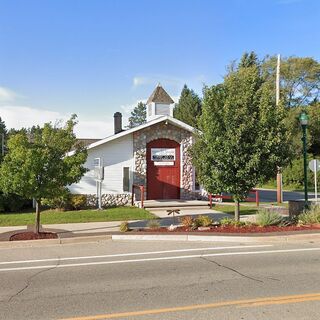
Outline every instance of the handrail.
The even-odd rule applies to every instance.
[[[132,192],[131,205],[134,206],[134,190],[135,188],[140,190],[140,194],[141,208],[144,208],[144,185],[137,185],[133,184],[132,187]]]
[[[248,202],[256,202],[256,206],[259,207],[259,190],[254,189],[249,192],[249,193],[253,193],[256,195],[253,197],[248,197],[245,199],[244,200]],[[210,193],[209,196],[209,205],[210,209],[212,209],[213,203],[213,198],[218,199],[232,199],[232,196],[228,195],[214,195]]]

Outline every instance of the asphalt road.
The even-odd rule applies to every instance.
[[[259,190],[259,197],[261,202],[276,202],[277,200],[276,190],[269,190],[263,189],[265,190]],[[283,201],[295,200],[304,199],[304,193],[302,192],[284,191],[283,194]],[[308,195],[310,199],[315,197],[313,192],[309,192]]]
[[[62,245],[32,248],[0,249],[0,318],[8,320],[13,319],[74,319],[78,320],[111,319],[248,319],[254,320],[265,319],[319,319],[320,303],[320,243],[306,242],[298,244],[288,244],[254,243],[250,244],[218,243],[142,242],[122,242],[107,241],[98,243]]]

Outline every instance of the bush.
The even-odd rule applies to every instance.
[[[194,219],[190,216],[183,216],[185,217],[181,217],[180,220],[181,224],[185,227],[187,228],[191,228],[194,222]]]
[[[261,227],[278,225],[280,224],[282,220],[282,216],[277,212],[264,209],[265,210],[260,210],[256,216],[256,223]]]
[[[15,194],[0,194],[0,212],[15,212],[19,211],[23,208],[28,207],[32,207],[32,201],[30,200],[25,199]]]
[[[236,219],[229,218],[225,217],[227,218],[222,218],[220,221],[220,225],[224,227],[228,226],[239,227],[246,225],[246,222],[238,221],[234,220]]]
[[[127,221],[125,221],[120,224],[120,228],[119,228],[121,232],[127,232],[131,229],[129,229],[129,225]]]
[[[303,225],[308,224],[313,224],[320,223],[320,205],[318,204],[312,204],[309,210],[306,211],[298,216],[298,223]]]
[[[160,222],[156,220],[150,220],[147,225],[150,229],[156,229],[160,228]]]
[[[46,198],[42,199],[42,205],[50,208],[51,209],[57,209],[61,210],[65,209],[66,210],[71,209],[70,198],[71,200],[71,194],[69,190],[65,188],[66,189],[61,190],[61,194],[53,198]]]
[[[201,227],[207,227],[211,225],[212,225],[213,221],[214,220],[209,217],[210,216],[203,215],[199,215],[201,216],[198,216],[195,220],[198,227],[200,226]]]
[[[76,194],[78,195],[71,195],[70,200],[70,204],[73,209],[77,210],[85,208],[87,203],[87,199],[86,195]]]
[[[289,186],[290,186],[297,189],[300,187],[304,185],[304,179],[303,162],[303,158],[298,158],[300,159],[294,159],[291,164],[286,167],[283,171],[283,181],[284,185]],[[313,174],[308,174],[308,184],[309,186],[313,186]],[[308,161],[312,159],[310,155],[308,155]]]

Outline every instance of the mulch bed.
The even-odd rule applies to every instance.
[[[155,229],[141,229],[138,231],[147,232],[167,233],[178,232],[187,232],[194,233],[192,232],[200,233],[198,232],[205,233],[263,233],[278,232],[299,231],[316,230],[320,230],[320,225],[312,225],[310,226],[282,226],[284,227],[276,226],[268,226],[264,227],[254,226],[245,226],[241,227],[227,226],[221,227],[223,226],[210,227],[210,230],[192,230],[188,228],[184,227],[179,227],[173,231],[169,231],[167,228],[163,227]]]
[[[12,235],[10,238],[10,241],[32,240],[47,239],[54,239],[58,238],[58,235],[56,233],[48,232],[41,232],[37,234],[38,233],[30,232],[23,232]]]

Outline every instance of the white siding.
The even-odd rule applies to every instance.
[[[132,175],[134,159],[133,158],[133,142],[132,133],[125,136],[88,150],[88,158],[85,165],[89,170],[81,180],[79,183],[70,186],[70,191],[75,194],[96,194],[96,182],[94,178],[93,163],[94,158],[100,157],[103,159],[104,171],[104,179],[102,185],[102,195],[107,193],[112,194],[123,193],[123,167],[129,167],[131,172],[130,179],[130,186],[132,182]]]

